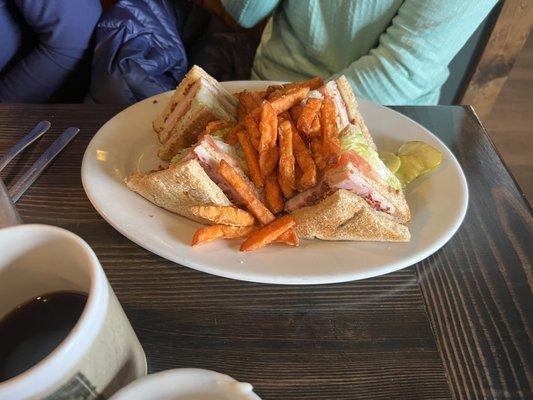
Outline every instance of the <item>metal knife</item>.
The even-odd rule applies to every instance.
[[[57,138],[39,158],[20,179],[19,178],[9,190],[9,195],[14,204],[17,201],[53,160],[63,149],[76,135],[79,131],[79,129],[74,127],[69,127]]]

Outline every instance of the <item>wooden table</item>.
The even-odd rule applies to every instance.
[[[356,282],[318,286],[278,286],[235,281],[209,275],[176,265],[146,251],[119,234],[98,215],[85,196],[80,179],[80,167],[83,153],[89,141],[101,125],[122,108],[116,106],[68,105],[0,105],[0,153],[5,151],[40,119],[48,119],[54,124],[51,131],[5,171],[2,176],[8,185],[27,168],[61,131],[72,125],[80,127],[81,133],[17,204],[25,222],[58,225],[79,234],[94,248],[147,354],[150,372],[179,367],[200,367],[227,373],[239,380],[251,382],[262,399],[505,399],[532,398],[533,383],[531,335],[532,296],[532,224],[530,207],[502,162],[472,109],[459,107],[397,107],[399,111],[420,122],[446,142],[460,161],[466,173],[470,191],[469,209],[463,225],[451,241],[436,253],[417,265],[388,275]]]

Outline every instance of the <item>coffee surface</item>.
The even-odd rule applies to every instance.
[[[53,351],[66,337],[79,319],[87,299],[87,295],[78,292],[66,291],[46,293],[18,306],[0,320],[0,382],[4,381],[18,375],[35,365]]]

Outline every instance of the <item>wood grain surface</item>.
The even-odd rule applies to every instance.
[[[475,63],[470,80],[465,88],[465,92],[460,97],[459,104],[473,105],[483,120],[489,116],[492,108],[530,32],[533,21],[533,2],[529,0],[503,0],[498,17],[486,44]]]
[[[429,315],[434,328],[454,396],[458,399],[505,399],[532,398],[533,379],[531,337],[531,317],[533,313],[531,290],[533,284],[531,265],[533,260],[531,211],[529,205],[502,163],[472,108],[441,107],[439,118],[435,118],[430,108],[409,109],[408,114],[445,141],[460,161],[467,177],[470,195],[469,210],[461,229],[443,249],[416,266]]]
[[[142,249],[118,233],[97,214],[84,194],[80,177],[81,158],[89,140],[104,122],[119,111],[121,107],[86,105],[0,105],[0,154],[40,119],[49,119],[53,129],[1,174],[8,186],[31,164],[62,130],[71,125],[80,127],[82,131],[16,205],[26,223],[43,223],[62,226],[82,236],[94,249],[146,352],[150,372],[179,367],[196,367],[212,369],[252,383],[262,399],[368,399],[527,398],[531,393],[531,333],[527,318],[531,310],[531,214],[483,131],[473,116],[460,107],[402,107],[401,111],[427,125],[448,143],[463,165],[470,185],[471,201],[465,224],[448,245],[420,264],[391,274],[362,281],[322,286],[277,286],[234,281],[201,273],[169,262]]]
[[[530,35],[519,56],[490,114],[487,119],[480,118],[498,150],[526,195],[531,204],[533,200],[533,117],[533,89],[533,35]]]

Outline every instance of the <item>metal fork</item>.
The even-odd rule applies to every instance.
[[[20,224],[22,221],[15,208],[14,204],[40,175],[44,170],[77,134],[80,130],[74,127],[70,127],[65,130],[45,151],[23,176],[18,179],[8,191],[0,178],[0,228],[12,225]],[[42,121],[33,128],[31,132],[24,137],[3,156],[0,160],[0,171],[30,144],[45,133],[51,126],[50,122],[46,121]]]
[[[37,124],[36,124],[32,130],[18,142],[8,150],[8,151],[4,156],[0,158],[0,172],[19,154],[32,143],[48,131],[52,124],[48,121],[41,121]]]

